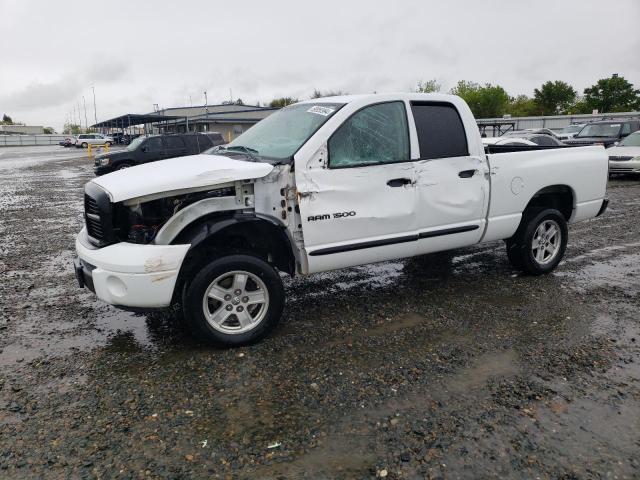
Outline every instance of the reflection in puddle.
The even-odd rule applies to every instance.
[[[640,292],[640,283],[637,278],[640,278],[640,254],[627,254],[623,255],[619,255],[613,258],[600,261],[584,267],[578,272],[561,271],[555,272],[555,276],[574,278],[576,283],[571,286],[580,291],[586,291],[592,288],[601,287],[618,287],[631,293],[636,293]]]

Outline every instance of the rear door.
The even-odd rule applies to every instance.
[[[413,255],[417,238],[414,231],[416,201],[415,174],[410,152],[409,132],[405,102],[391,101],[367,106],[355,112],[338,127],[327,142],[328,156],[328,168],[319,168],[307,165],[304,171],[296,170],[296,181],[300,198],[300,206],[309,273]]]
[[[173,136],[167,136],[163,138],[165,145],[167,158],[171,158],[183,156],[187,154],[187,149],[184,141],[182,137],[178,135]]]
[[[489,197],[489,182],[486,170],[486,159],[484,155],[471,155],[469,145],[472,139],[466,132],[461,116],[453,104],[444,102],[411,101],[411,108],[419,143],[420,159],[415,162],[417,185],[418,206],[416,216],[419,239],[417,246],[417,254],[465,246],[478,242],[483,234]]]

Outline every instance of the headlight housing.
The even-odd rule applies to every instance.
[[[110,161],[110,159],[109,157],[105,157],[101,159],[100,160],[100,165],[104,166],[109,165]]]

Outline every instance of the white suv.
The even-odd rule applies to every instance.
[[[77,136],[75,146],[78,148],[87,148],[89,144],[96,145],[106,145],[111,146],[114,142],[113,138],[111,137],[100,134],[81,134]]]

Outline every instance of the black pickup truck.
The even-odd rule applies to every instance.
[[[123,150],[103,154],[96,156],[95,161],[94,174],[99,175],[145,163],[171,158],[198,154],[212,147],[226,143],[220,133],[210,132],[212,133],[196,133],[161,135],[142,136],[135,139]]]
[[[578,146],[598,144],[602,145],[606,148],[614,144],[634,132],[640,129],[640,120],[627,119],[607,120],[592,122],[585,125],[576,136],[563,142],[571,146]]]

